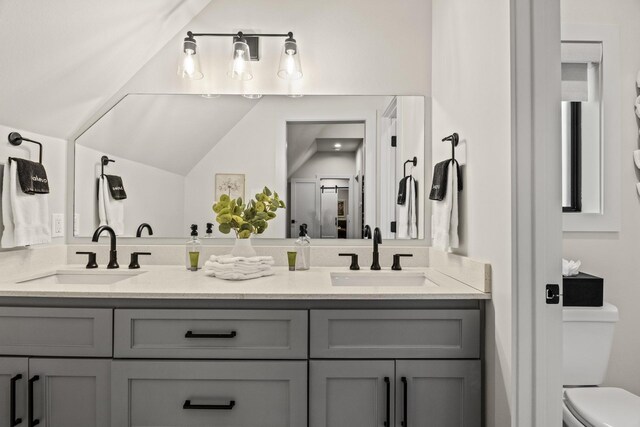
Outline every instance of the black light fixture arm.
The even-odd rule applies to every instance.
[[[242,32],[232,33],[195,33],[188,30],[187,35],[188,38],[201,37],[234,37],[238,38],[249,37],[282,37],[293,38],[293,32],[283,33],[253,33],[247,34]]]
[[[8,140],[11,145],[17,146],[21,145],[24,141],[33,143],[39,145],[39,163],[42,163],[42,154],[43,148],[41,143],[37,141],[22,137],[20,133],[16,132],[11,132],[8,136]]]

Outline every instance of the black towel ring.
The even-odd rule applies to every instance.
[[[455,160],[455,147],[457,147],[459,142],[459,136],[457,133],[453,133],[453,134],[446,137],[441,140],[444,142],[451,142],[451,147],[452,153],[451,158],[454,162]]]
[[[42,156],[43,148],[41,143],[27,138],[22,137],[20,133],[16,132],[11,132],[8,136],[8,140],[11,145],[17,146],[21,145],[23,141],[30,142],[39,145],[39,163],[42,164]]]
[[[104,176],[104,167],[108,165],[108,163],[113,162],[115,162],[115,160],[110,159],[106,156],[102,156],[101,159],[101,177]]]
[[[403,176],[405,177],[407,176],[406,169],[406,165],[411,162],[414,167],[417,166],[417,157],[413,157],[413,159],[408,160],[404,162],[403,169]]]

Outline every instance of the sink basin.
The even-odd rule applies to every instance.
[[[21,281],[17,283],[36,284],[93,284],[100,285],[113,284],[125,280],[143,273],[138,271],[134,272],[110,271],[58,271]]]
[[[427,279],[424,273],[416,272],[376,271],[378,272],[334,272],[330,273],[331,277],[331,282],[333,286],[353,286],[376,287],[405,286],[438,286]]]

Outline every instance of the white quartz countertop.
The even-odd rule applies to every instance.
[[[58,297],[62,298],[189,299],[303,300],[402,300],[457,299],[491,299],[491,294],[480,291],[431,268],[407,268],[398,273],[387,269],[377,272],[362,270],[356,274],[381,274],[390,279],[382,286],[337,286],[332,284],[331,273],[347,273],[349,268],[335,267],[313,267],[309,270],[291,272],[285,267],[274,267],[275,275],[244,281],[229,281],[206,276],[204,271],[190,272],[182,266],[146,266],[138,270],[130,270],[125,267],[117,270],[96,269],[87,271],[84,266],[67,265],[27,275],[13,282],[0,283],[0,297]],[[57,273],[101,275],[140,273],[112,284],[80,283],[71,284],[26,282],[22,281]],[[393,276],[408,273],[424,273],[427,280],[421,285],[406,286],[393,284]]]

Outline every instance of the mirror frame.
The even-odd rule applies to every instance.
[[[601,157],[600,161],[602,181],[601,188],[601,207],[599,213],[570,212],[563,213],[563,232],[616,232],[620,230],[622,184],[621,179],[621,166],[620,162],[621,142],[620,44],[619,39],[619,30],[616,26],[604,25],[576,24],[562,24],[561,33],[561,41],[601,42],[603,54],[602,83],[601,147]]]
[[[69,148],[67,152],[67,187],[66,208],[71,214],[67,216],[65,244],[91,244],[91,237],[79,237],[74,234],[75,200],[75,164],[77,140],[113,109],[129,95],[202,95],[198,93],[179,92],[169,93],[131,92],[114,98],[97,114],[90,119],[75,133],[68,139]],[[337,94],[309,93],[308,96],[419,96],[424,98],[424,158],[425,166],[423,179],[425,183],[431,183],[431,160],[432,156],[431,145],[431,96],[423,94],[407,94],[397,95],[375,94]],[[390,246],[407,247],[420,247],[431,246],[431,203],[425,198],[424,239],[402,239],[386,240]],[[186,230],[184,238],[176,237],[118,237],[119,244],[130,245],[174,245],[183,244],[188,238]],[[338,247],[353,246],[371,246],[372,239],[314,239],[313,244],[319,246],[334,246]],[[252,242],[256,246],[290,246],[296,238],[257,238]],[[217,238],[213,239],[202,239],[202,245],[207,246],[233,246],[233,238]],[[242,96],[242,93],[220,93],[225,96]],[[264,96],[287,96],[287,94],[271,93]],[[380,166],[380,159],[376,155],[376,167]]]

